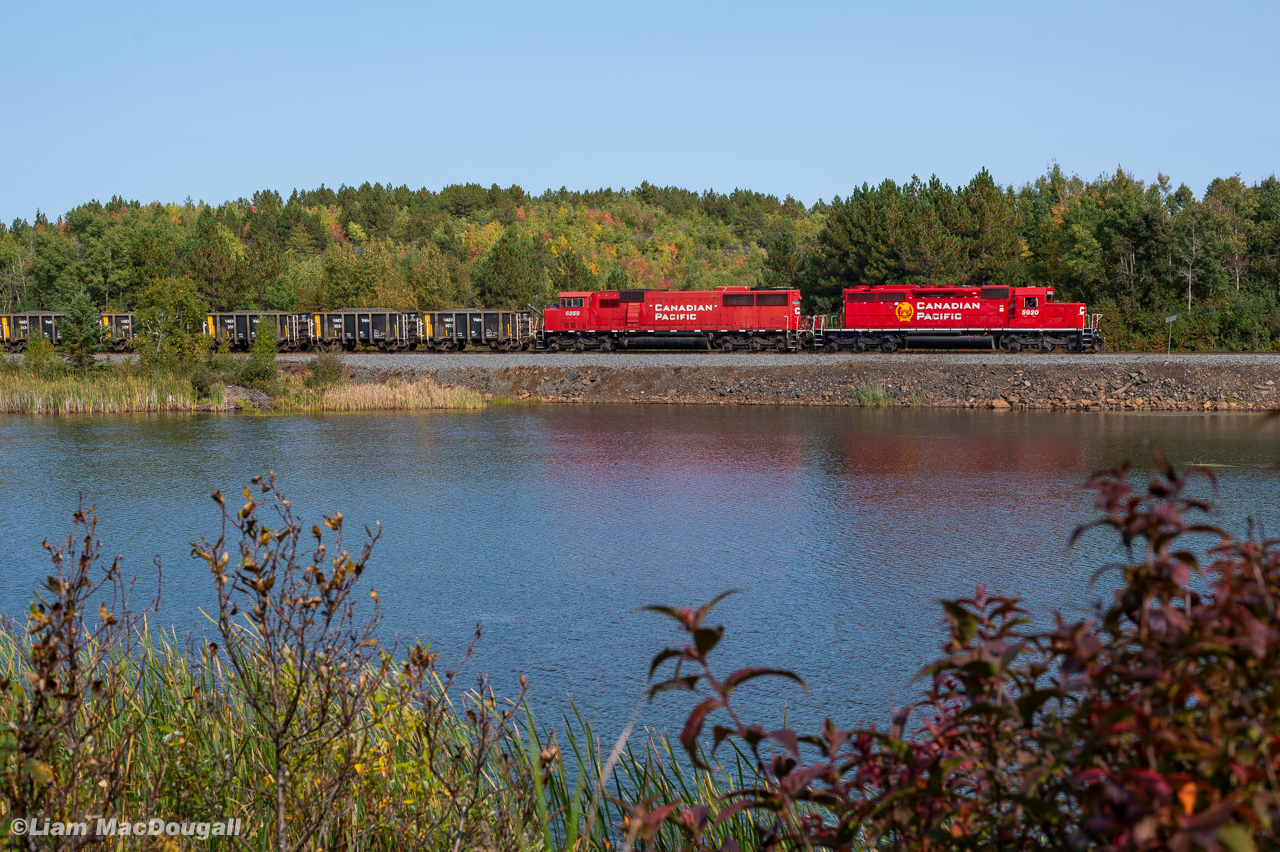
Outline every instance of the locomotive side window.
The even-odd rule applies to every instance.
[[[753,296],[750,294],[726,294],[723,298],[723,307],[742,306],[753,306]]]
[[[1024,297],[1024,308],[1034,308],[1038,307],[1038,301],[1037,297]]]

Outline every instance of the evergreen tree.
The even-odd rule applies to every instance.
[[[72,365],[82,372],[87,372],[95,366],[94,354],[105,350],[106,329],[101,323],[101,318],[86,292],[81,290],[73,297],[64,310],[64,316],[59,325],[59,338],[64,349],[69,354]]]
[[[256,330],[249,357],[240,369],[237,379],[240,383],[247,385],[264,385],[274,380],[278,374],[276,359],[278,350],[276,325],[273,319],[262,316],[257,323]]]
[[[476,294],[486,308],[520,308],[531,304],[544,293],[543,269],[538,261],[537,253],[530,239],[509,227],[477,267],[473,279]]]
[[[631,288],[630,278],[625,269],[618,267],[614,267],[610,272],[606,279],[605,289],[610,290],[623,290]]]
[[[802,258],[797,251],[795,240],[790,231],[784,230],[769,248],[765,264],[764,283],[766,287],[789,289],[797,287],[800,281]]]
[[[232,237],[225,232],[214,212],[208,209],[201,211],[197,219],[192,244],[185,258],[188,274],[197,284],[202,295],[215,310],[230,310],[240,307],[248,289],[243,266],[238,260]]]
[[[244,267],[241,273],[247,285],[247,295],[251,297],[257,308],[265,307],[268,300],[267,294],[278,282],[285,270],[282,254],[275,243],[263,237],[256,237],[249,246],[243,262]]]
[[[571,291],[592,291],[598,288],[596,277],[573,249],[562,249],[556,257],[550,268],[550,282],[553,289],[558,292]]]

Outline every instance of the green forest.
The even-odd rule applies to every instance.
[[[101,310],[131,310],[169,291],[201,300],[208,309],[304,310],[360,306],[423,310],[457,306],[511,307],[549,301],[557,291],[629,288],[709,289],[721,285],[799,287],[808,313],[832,312],[842,286],[920,283],[953,286],[999,283],[1054,286],[1059,300],[1082,300],[1104,315],[1103,328],[1111,349],[1165,348],[1167,315],[1178,314],[1172,344],[1183,349],[1280,349],[1280,184],[1274,175],[1252,185],[1235,176],[1213,180],[1201,195],[1161,174],[1148,183],[1121,169],[1089,181],[1055,167],[1023,187],[1000,186],[985,169],[964,186],[951,187],[935,179],[858,186],[847,196],[811,204],[741,189],[726,194],[649,185],[627,190],[548,190],[535,197],[518,186],[455,185],[436,191],[377,184],[293,192],[287,199],[272,189],[220,205],[145,203],[120,198],[83,204],[52,221],[43,213],[0,226],[0,310],[64,309],[82,294]]]

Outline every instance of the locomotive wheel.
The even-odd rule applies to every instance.
[[[861,353],[866,351],[867,347],[865,341],[860,338],[855,341],[854,347],[853,347],[855,351]]]
[[[615,348],[613,339],[609,337],[603,337],[599,343],[599,349],[603,352],[610,352]]]
[[[1079,353],[1083,348],[1079,339],[1077,338],[1069,341],[1067,345],[1068,352]]]
[[[549,343],[548,347],[550,351],[556,352],[560,351],[561,348],[559,340],[553,340]]]
[[[749,348],[754,352],[761,352],[764,348],[764,344],[758,337],[752,337],[749,342]]]
[[[893,336],[890,336],[885,338],[880,347],[882,352],[889,353],[897,351],[899,347],[899,342],[897,338]]]
[[[828,340],[825,344],[826,351],[831,352],[838,352],[840,348],[839,340],[831,339],[833,340]]]
[[[1056,348],[1053,344],[1043,340],[1039,344],[1038,348],[1041,353],[1051,353]]]
[[[578,338],[574,344],[574,349],[579,352],[585,351],[586,347],[585,341],[582,338]]]
[[[734,345],[732,341],[726,338],[720,343],[720,347],[723,352],[733,352]]]
[[[1004,348],[1010,353],[1018,353],[1021,349],[1021,344],[1016,338],[1008,338],[1003,341]]]

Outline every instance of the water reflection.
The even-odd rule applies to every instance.
[[[659,619],[636,611],[645,603],[696,603],[730,587],[744,591],[724,604],[726,662],[792,665],[808,678],[811,699],[786,686],[748,693],[758,711],[775,719],[785,704],[805,718],[831,711],[844,723],[882,718],[890,705],[913,694],[909,679],[935,651],[940,634],[939,598],[970,593],[978,583],[1028,597],[1038,613],[1086,606],[1088,575],[1111,557],[1100,535],[1065,553],[1066,535],[1092,512],[1080,485],[1089,473],[1122,457],[1142,457],[1144,441],[1155,440],[1176,463],[1219,463],[1226,516],[1240,528],[1249,514],[1275,528],[1275,479],[1260,467],[1280,454],[1274,426],[1258,430],[1248,417],[708,407],[543,407],[453,413],[275,417],[0,418],[0,445],[10,486],[0,498],[0,529],[11,555],[0,575],[0,611],[17,616],[44,573],[39,539],[59,536],[79,490],[99,508],[105,545],[145,578],[156,553],[166,568],[166,619],[186,629],[203,624],[198,608],[212,601],[207,574],[189,559],[189,541],[218,531],[212,488],[238,489],[252,476],[270,468],[307,518],[340,507],[355,531],[378,518],[386,531],[369,576],[388,607],[387,634],[431,639],[446,663],[463,650],[476,620],[487,630],[474,664],[509,690],[520,671],[529,674],[538,706],[563,709],[566,693],[609,726],[624,717],[642,688],[649,655],[673,636]],[[650,710],[648,722],[670,723],[676,704]]]

